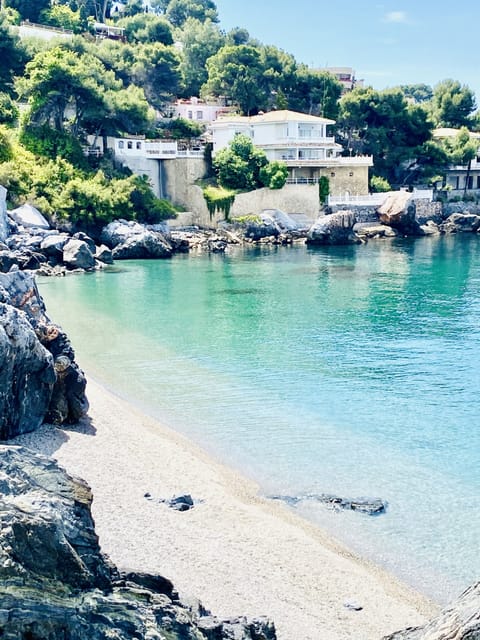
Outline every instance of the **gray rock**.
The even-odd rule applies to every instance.
[[[84,232],[77,232],[73,234],[72,238],[76,240],[80,240],[86,243],[92,254],[95,254],[96,250],[96,246],[94,240]]]
[[[88,411],[88,402],[85,395],[86,379],[76,363],[74,351],[65,333],[51,322],[46,314],[45,307],[31,273],[18,271],[0,275],[0,299],[3,322],[1,358],[5,360],[0,369],[0,376],[5,376],[0,389],[0,403],[3,408],[0,414],[2,429],[1,439],[6,439],[23,432],[34,430],[45,418],[56,423],[75,422]]]
[[[424,627],[409,628],[392,634],[383,638],[383,640],[480,640],[480,581],[471,586],[455,601],[444,609]]]
[[[90,511],[92,497],[90,489],[83,481],[70,477],[53,461],[20,447],[0,445],[0,526],[2,533],[0,544],[0,637],[15,639],[82,640],[97,640],[142,638],[152,640],[198,640],[212,638],[220,640],[276,640],[274,625],[266,619],[248,620],[244,618],[210,622],[203,608],[192,609],[180,602],[171,582],[163,577],[133,572],[122,575],[101,552]]]
[[[306,243],[313,245],[341,245],[359,242],[359,238],[355,233],[353,229],[355,222],[355,215],[351,210],[347,210],[327,215],[320,216],[308,232]]]
[[[379,238],[383,238],[396,237],[400,234],[396,230],[389,226],[380,224],[377,222],[367,222],[365,223],[356,223],[353,228],[354,232],[359,236],[363,238],[374,239]]]
[[[416,207],[411,193],[404,191],[390,193],[383,204],[379,207],[378,212],[381,223],[396,229],[403,235],[423,235],[416,217]]]
[[[345,498],[330,494],[302,494],[297,496],[281,495],[275,495],[267,496],[271,499],[284,501],[291,506],[296,506],[299,502],[307,500],[319,502],[331,508],[349,510],[355,511],[369,515],[378,515],[386,512],[388,503],[380,498],[370,498],[366,497],[354,498]]]
[[[161,233],[156,232],[143,229],[141,233],[137,233],[128,237],[124,242],[115,246],[112,253],[114,259],[147,259],[170,258],[172,255],[172,247],[167,241]]]
[[[9,227],[7,215],[6,201],[7,191],[4,187],[0,185],[0,242],[4,242],[9,234]]]
[[[95,268],[95,259],[93,254],[87,243],[82,240],[74,239],[70,239],[65,245],[63,249],[63,262],[70,268],[76,268],[88,270]]]
[[[44,216],[34,206],[27,203],[9,212],[10,217],[18,224],[26,228],[31,228],[50,229],[50,225]]]
[[[442,225],[440,225],[440,229],[443,233],[470,232],[477,232],[480,228],[480,215],[473,214],[467,212],[463,213],[454,213],[450,215]]]
[[[60,260],[63,259],[63,250],[65,246],[69,240],[69,236],[65,234],[57,234],[53,235],[49,235],[43,238],[40,244],[40,249],[48,256],[56,258]]]
[[[128,238],[134,235],[141,234],[146,230],[145,226],[135,222],[121,219],[112,222],[103,228],[101,235],[101,241],[111,248],[113,248],[120,244],[126,242]]]
[[[35,429],[42,423],[49,406],[56,378],[52,356],[40,343],[25,313],[5,303],[0,303],[0,439],[4,440]]]
[[[113,264],[113,255],[111,250],[105,245],[103,244],[96,248],[95,257],[96,259],[105,264]]]

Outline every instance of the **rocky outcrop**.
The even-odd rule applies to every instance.
[[[350,510],[369,515],[378,515],[386,512],[387,506],[387,502],[379,498],[369,498],[365,497],[355,498],[345,498],[330,494],[304,494],[295,496],[283,495],[272,495],[267,497],[274,500],[280,500],[291,506],[295,506],[304,501],[313,501],[321,503],[330,508],[337,510]]]
[[[48,230],[50,226],[47,220],[40,212],[40,211],[30,204],[26,203],[17,208],[10,211],[9,214],[15,223],[25,228],[32,228]]]
[[[7,439],[24,432],[34,430],[44,421],[55,423],[75,422],[87,412],[88,404],[85,393],[86,379],[75,361],[74,351],[65,333],[50,321],[32,275],[26,272],[18,271],[0,275],[0,361],[0,439]]]
[[[450,233],[477,232],[480,228],[480,215],[464,212],[466,213],[454,213],[450,215],[440,227],[440,231],[444,233]]]
[[[37,640],[96,640],[141,638],[148,640],[276,640],[274,625],[266,619],[248,620],[244,618],[222,621],[212,616],[200,606],[193,610],[180,602],[171,582],[163,577],[135,573],[121,574],[101,552],[90,510],[92,496],[89,487],[82,481],[69,476],[51,460],[15,446],[0,446],[0,525],[2,532],[0,543],[0,637]]]
[[[63,262],[69,267],[75,269],[92,270],[95,266],[95,258],[94,254],[95,250],[95,246],[93,243],[93,253],[90,245],[83,240],[71,238],[64,246],[63,251]]]
[[[113,259],[146,259],[169,258],[173,255],[173,248],[168,236],[163,227],[154,226],[150,227],[134,222],[122,220],[118,220],[111,223],[102,230],[101,239],[112,251]]]
[[[353,229],[356,221],[354,212],[348,210],[344,210],[332,214],[320,216],[308,232],[306,243],[313,245],[341,245],[354,243],[360,241]]]
[[[409,628],[384,637],[383,640],[480,640],[480,581],[470,587],[453,603],[444,609],[429,623],[423,627]]]

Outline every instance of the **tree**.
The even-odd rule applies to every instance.
[[[296,73],[292,90],[288,98],[289,107],[293,110],[336,120],[339,109],[338,102],[341,96],[342,88],[336,77],[327,72],[310,70],[306,65],[301,65]]]
[[[203,22],[208,19],[214,22],[218,22],[218,17],[217,8],[213,0],[170,0],[166,9],[165,14],[168,20],[176,27],[182,27],[188,18],[191,17]]]
[[[177,93],[180,77],[178,70],[179,64],[179,55],[173,47],[168,47],[160,43],[151,43],[153,44],[137,45],[134,51],[135,61],[129,72],[131,80],[134,84],[143,87],[149,103],[158,108],[162,108],[164,102],[171,99]]]
[[[413,84],[400,85],[399,89],[400,89],[406,98],[412,100],[418,104],[428,102],[432,99],[433,95],[433,90],[431,86],[423,83]]]
[[[456,136],[452,139],[447,138],[444,142],[444,147],[447,153],[447,156],[451,164],[467,166],[467,173],[465,179],[464,192],[464,196],[466,195],[471,169],[471,161],[476,157],[479,145],[478,141],[472,138],[469,131],[466,127],[462,127],[458,132]]]
[[[225,37],[216,25],[209,19],[202,22],[195,18],[189,16],[183,25],[182,29],[177,30],[176,39],[182,44],[181,59],[179,69],[182,79],[182,86],[181,95],[185,97],[199,96],[201,87],[208,79],[206,64],[207,60],[218,52],[225,42]]]
[[[414,160],[421,146],[431,138],[432,125],[425,110],[420,105],[409,105],[399,89],[391,89],[380,92],[369,87],[356,89],[343,96],[340,102],[340,111],[338,121],[338,130],[348,153],[360,153],[374,156],[375,173],[391,182],[403,183],[409,166]]]
[[[50,0],[5,0],[4,5],[18,11],[22,20],[27,20],[31,22],[38,22],[43,11],[48,10],[50,6]]]
[[[19,38],[13,32],[8,24],[0,17],[0,92],[6,92],[10,94],[13,92],[13,80],[14,76],[22,72],[25,61],[25,53],[21,46]]]
[[[4,124],[8,126],[14,126],[18,119],[19,115],[19,111],[15,103],[9,94],[0,91],[0,124]]]
[[[476,108],[475,96],[472,90],[466,85],[462,85],[457,81],[448,79],[441,82],[435,86],[431,106],[432,116],[437,127],[447,127],[458,128],[464,126],[468,127],[471,123],[471,117]]]
[[[262,109],[283,108],[279,102],[286,101],[296,83],[297,64],[293,56],[274,46],[268,45],[259,47],[260,55],[260,63],[262,70],[261,88],[265,97],[264,102],[261,106]]]
[[[288,176],[288,169],[285,163],[280,161],[273,161],[261,168],[259,175],[261,181],[265,187],[269,187],[271,189],[281,189],[286,183]]]
[[[227,34],[227,43],[232,45],[237,46],[244,44],[248,44],[250,39],[250,35],[247,29],[238,27],[231,29]]]
[[[388,181],[382,177],[376,176],[372,176],[370,182],[370,187],[372,192],[377,193],[383,192],[387,192],[391,191],[391,187]]]
[[[213,56],[207,60],[208,80],[202,89],[202,95],[225,96],[237,104],[243,113],[249,115],[256,112],[266,104],[267,98],[263,84],[263,68],[260,53],[257,48],[247,45],[234,46],[228,45],[223,47]]]
[[[248,136],[238,133],[228,147],[220,150],[216,155],[213,161],[213,168],[218,177],[219,184],[225,188],[245,190],[252,190],[264,185],[259,175],[262,169],[268,165],[268,160],[265,153],[261,150],[254,147],[252,142]]]
[[[173,45],[173,40],[172,29],[168,22],[163,18],[147,13],[139,13],[133,16],[123,18],[117,21],[118,26],[125,28],[125,37],[129,43],[150,43],[157,42],[166,45]]]
[[[80,14],[80,11],[73,11],[69,6],[57,4],[51,7],[47,10],[42,12],[41,17],[42,23],[62,28],[73,31],[76,33],[80,33],[84,27],[84,23]]]

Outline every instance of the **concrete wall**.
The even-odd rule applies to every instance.
[[[319,176],[326,176],[329,180],[331,195],[343,195],[347,193],[350,195],[364,195],[368,194],[368,166],[364,165],[357,165],[354,164],[345,166],[336,166],[328,168],[319,168]]]
[[[285,185],[281,190],[273,190],[265,188],[236,196],[230,215],[232,217],[237,217],[252,214],[258,214],[265,209],[279,209],[287,213],[301,213],[306,215],[309,219],[316,220],[320,209],[318,185]]]
[[[6,200],[7,190],[2,186],[0,186],[0,241],[4,241],[8,234],[8,226],[7,215]]]

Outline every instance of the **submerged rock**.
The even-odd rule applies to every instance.
[[[365,497],[355,498],[344,498],[330,494],[303,494],[298,496],[278,495],[267,496],[271,499],[283,501],[292,506],[296,506],[300,502],[309,500],[319,502],[329,507],[336,509],[342,509],[356,511],[370,515],[377,515],[386,512],[388,504],[386,501],[379,498],[369,498]]]
[[[201,606],[194,610],[180,602],[171,582],[164,577],[132,572],[121,574],[100,550],[90,510],[92,497],[89,487],[81,480],[70,477],[53,461],[20,447],[0,445],[0,526],[3,534],[0,543],[0,637],[15,639],[56,640],[97,640],[142,638],[146,640],[276,640],[274,624],[266,619],[248,620],[244,618],[222,621],[210,616]]]

